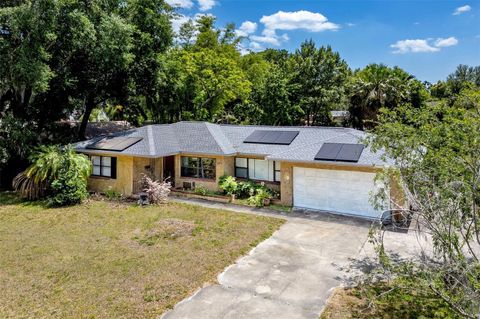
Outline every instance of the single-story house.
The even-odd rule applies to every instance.
[[[279,191],[281,203],[285,205],[322,210],[373,218],[378,218],[382,212],[374,208],[369,199],[376,187],[374,180],[376,173],[386,165],[379,153],[375,153],[361,143],[366,133],[350,128],[328,127],[283,127],[240,125],[228,125],[186,121],[170,124],[150,125],[80,142],[75,145],[77,151],[89,155],[93,164],[93,173],[89,181],[89,190],[101,192],[111,188],[125,195],[131,195],[141,191],[138,181],[143,173],[149,173],[159,180],[169,177],[175,187],[201,185],[211,190],[217,190],[219,178],[226,175],[263,182]]]

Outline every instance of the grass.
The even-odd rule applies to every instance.
[[[444,301],[440,299],[428,290],[406,291],[398,288],[395,282],[388,284],[366,285],[366,286],[350,288],[337,288],[332,295],[328,302],[326,307],[319,319],[383,318],[387,319],[408,318],[461,318],[452,311]]]
[[[0,318],[155,318],[206,283],[215,282],[217,274],[264,239],[269,237],[284,221],[278,219],[242,214],[175,203],[159,207],[150,206],[145,208],[124,204],[92,200],[82,205],[58,209],[51,209],[35,203],[23,203],[11,195],[0,193],[0,243],[1,247],[0,270]]]

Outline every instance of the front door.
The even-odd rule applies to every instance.
[[[169,180],[173,186],[175,186],[175,160],[175,156],[167,156],[169,157],[164,157],[163,168],[163,176],[164,180],[168,178],[168,182]]]

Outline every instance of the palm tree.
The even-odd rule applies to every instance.
[[[72,147],[68,146],[64,148],[54,145],[49,146],[40,146],[34,154],[30,158],[31,164],[27,169],[16,176],[13,181],[13,188],[20,193],[21,197],[31,200],[42,198],[48,193],[51,182],[57,179],[61,173],[62,169],[68,169],[75,170],[78,177],[86,180],[91,173],[91,164],[88,158],[84,155],[76,153]]]
[[[382,64],[370,64],[363,69],[355,72],[351,85],[351,105],[350,110],[353,126],[360,129],[371,128],[377,119],[378,110],[382,107],[394,108],[400,103],[409,99],[410,93],[410,85],[414,77],[398,67],[390,68]]]

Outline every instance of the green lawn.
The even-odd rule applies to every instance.
[[[406,290],[401,288],[404,285],[394,282],[390,283],[379,283],[375,285],[365,285],[352,288],[337,288],[329,299],[320,319],[368,319],[372,318],[395,319],[404,319],[416,318],[425,319],[429,318],[442,319],[460,319],[460,316],[453,312],[445,302],[435,295],[428,289],[420,289],[420,287]],[[415,284],[415,279],[409,281],[411,284]]]
[[[174,203],[159,207],[150,206],[145,208],[125,204],[92,200],[85,204],[69,208],[49,209],[37,204],[21,203],[12,197],[0,192],[0,318],[155,318],[206,283],[215,281],[218,273],[262,240],[270,236],[284,221],[278,219],[255,216]]]

